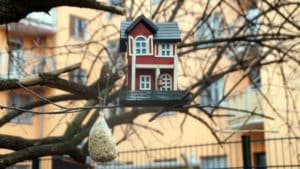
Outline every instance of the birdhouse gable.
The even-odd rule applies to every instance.
[[[128,34],[128,36],[130,36],[134,38],[138,37],[139,36],[149,37],[149,36],[153,35],[153,34],[152,30],[148,28],[145,24],[141,22],[142,23],[139,23],[132,29],[131,30]]]
[[[146,16],[140,15],[136,20],[132,21],[125,21],[121,22],[120,31],[120,52],[124,52],[127,50],[125,49],[130,49],[126,43],[130,43],[130,39],[129,41],[127,40],[131,37],[134,38],[138,36],[143,36],[148,37],[152,35],[153,37],[153,42],[158,43],[176,43],[181,41],[181,36],[178,24],[175,22],[153,22],[145,17]]]
[[[127,35],[131,33],[130,32],[138,26],[139,26],[140,29],[141,27],[145,29],[146,28],[153,33],[155,33],[158,29],[158,28],[153,22],[148,19],[143,15],[140,16],[127,27],[125,32],[126,32]],[[143,25],[144,27],[141,26]]]

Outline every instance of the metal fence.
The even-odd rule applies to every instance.
[[[256,139],[251,139],[247,136],[238,141],[227,142],[222,144],[217,143],[169,147],[128,151],[120,152],[116,161],[108,164],[101,164],[98,169],[106,168],[113,169],[153,169],[157,168],[172,169],[188,168],[199,169],[264,169],[269,168],[300,169],[300,137],[286,138]]]
[[[232,169],[270,169],[274,168],[279,169],[300,169],[300,137],[277,138],[259,139],[251,139],[247,136],[243,136],[240,141],[233,141],[220,144],[216,143],[208,144],[191,145],[150,149],[146,149],[129,151],[125,151],[119,152],[118,158],[114,161],[109,163],[94,163],[95,168],[100,169],[183,169]],[[68,163],[68,162],[58,158],[48,158],[39,160],[39,165],[34,164],[36,169],[80,169],[84,167],[78,166],[74,163]],[[16,165],[14,169],[27,169],[34,168],[32,165],[27,163],[27,167],[25,167],[25,163]],[[22,168],[17,167],[18,165]]]

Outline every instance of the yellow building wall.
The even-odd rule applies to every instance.
[[[82,63],[82,68],[87,70],[102,46],[106,46],[106,41],[119,38],[119,32],[117,32],[121,21],[126,17],[114,16],[110,18],[107,15],[97,11],[82,8],[60,7],[57,10],[57,30],[52,42],[52,37],[47,38],[47,43],[50,46],[62,46],[74,44],[84,44],[88,42],[72,38],[69,31],[70,20],[70,15],[78,16],[90,20],[88,27],[88,33],[93,43],[86,49],[79,50],[75,47],[71,47],[67,51],[65,47],[60,48],[48,49],[47,53],[55,55],[57,68],[61,68],[65,66],[80,62]],[[198,144],[216,142],[215,138],[205,126],[198,121],[189,118],[185,121],[185,125],[181,129],[181,124],[184,117],[181,113],[177,113],[172,115],[165,115],[150,123],[148,121],[152,114],[142,115],[135,120],[136,123],[148,125],[163,132],[163,136],[155,132],[134,126],[138,135],[129,136],[127,141],[118,144],[118,151],[133,150],[146,148],[152,148],[193,144]],[[32,125],[21,125],[11,123],[1,128],[0,133],[11,133],[30,138],[34,138],[58,135],[62,134],[70,121],[77,114],[70,114],[66,115],[53,115],[34,116]],[[201,77],[204,65],[203,60],[199,59],[199,56],[205,59],[207,51],[199,51],[197,57],[197,62],[195,56],[188,56],[182,59],[183,67],[179,67],[179,88],[182,89],[190,85]],[[282,100],[276,98],[285,98],[285,92],[278,87],[267,94],[267,98],[275,98],[270,101],[281,110],[277,116],[281,116],[290,112],[289,120],[297,126],[293,112],[296,110],[288,110],[286,106],[282,104]],[[275,135],[269,133],[253,135],[253,138],[267,138],[275,136],[286,136],[289,131],[285,126],[283,120],[265,120],[264,130],[276,130],[280,133]],[[226,90],[228,91],[235,83],[234,79],[239,79],[245,72],[241,71],[236,73],[231,74],[227,77]],[[192,25],[189,21],[188,16],[178,19],[179,25],[182,32],[189,30]],[[104,61],[98,61],[88,82],[89,85],[99,76],[101,67]],[[122,138],[126,129],[126,125],[122,125],[114,128],[114,134],[116,141]],[[219,125],[214,125],[213,122],[209,122],[213,127],[226,129],[228,126],[226,117],[221,119],[217,119]],[[257,149],[262,151],[266,150],[271,160],[275,161],[272,156],[272,145],[266,145],[265,149],[263,145],[259,145]],[[245,79],[237,88],[234,92],[238,93],[247,88],[250,84],[249,79]],[[196,12],[200,12],[202,8],[201,4],[192,4],[186,3],[186,7]],[[62,91],[52,89],[48,89],[44,92],[46,96],[62,94]],[[24,37],[24,45],[29,49],[32,45],[33,39],[29,37]],[[264,113],[274,115],[274,110],[264,102]],[[205,155],[222,155],[222,148],[210,151]],[[0,95],[0,104],[6,104],[6,93],[2,92]],[[279,77],[275,76],[272,82],[275,86],[282,86]],[[230,61],[225,58],[218,69],[221,70],[228,65]],[[5,32],[0,29],[0,43],[6,41]],[[65,106],[83,105],[85,103],[79,102],[73,102],[73,104],[65,103],[58,103]],[[264,81],[273,75],[267,74],[271,71],[263,71],[262,78]],[[57,110],[57,107],[50,105],[44,108],[45,111]],[[240,153],[240,150],[236,150],[232,156],[238,156],[237,161],[241,162],[241,156],[235,155]],[[239,141],[241,134],[237,134],[230,139]],[[107,62],[107,53],[102,53],[101,58]],[[216,133],[223,139],[230,134]],[[173,154],[165,154],[161,158],[169,158]],[[295,80],[293,85],[297,88],[300,84]],[[188,77],[184,76],[184,70],[190,73]],[[299,99],[299,92],[296,92],[294,98]],[[108,23],[112,25],[105,28],[101,26]],[[37,49],[33,53],[40,54],[41,50]],[[289,75],[296,70],[287,70]],[[191,113],[200,114],[195,109]],[[203,115],[199,115],[204,119],[209,120]],[[138,155],[131,158],[133,162]],[[109,36],[103,37],[103,32]],[[229,16],[226,20],[233,20]],[[1,51],[6,49],[0,46]],[[61,77],[68,78],[67,74]],[[3,115],[5,110],[0,110]],[[278,81],[278,85],[273,83]],[[42,131],[39,129],[42,125]],[[288,148],[289,144],[284,146]],[[93,35],[96,30],[97,34]],[[157,19],[162,21],[162,18]],[[219,113],[226,113],[221,111]]]

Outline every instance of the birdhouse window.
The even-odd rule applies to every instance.
[[[151,76],[149,75],[140,75],[140,90],[151,90]]]
[[[142,55],[147,54],[147,48],[146,39],[143,37],[138,37],[136,40],[135,44],[136,52],[137,55]]]
[[[172,76],[169,74],[162,74],[159,78],[161,81],[160,90],[163,91],[168,91],[172,90]]]
[[[160,55],[163,56],[171,56],[172,47],[171,44],[160,44]]]

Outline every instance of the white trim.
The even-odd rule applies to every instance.
[[[155,70],[155,89],[158,90],[159,90],[158,85],[158,78],[160,74],[160,68],[158,64]]]
[[[148,43],[150,41],[150,42],[152,49],[153,50],[150,50],[150,46],[149,43],[147,44],[148,46],[148,51],[150,55],[153,55],[154,54],[154,50],[153,39],[153,35],[151,35],[148,37]]]
[[[142,68],[140,69],[146,68],[144,69],[151,68],[155,68],[153,69],[157,68],[158,65],[160,67],[158,68],[165,69],[173,69],[174,67],[172,63],[172,65],[168,64],[169,65],[165,64],[167,65],[158,64],[160,65],[156,64],[136,64],[136,68]]]
[[[173,58],[174,56],[173,49],[173,45],[175,44],[172,43],[158,43],[157,45],[158,49],[158,53],[154,55],[156,56],[154,57],[169,58]],[[163,44],[165,45],[169,45],[170,47],[170,55],[169,56],[165,56],[161,55],[162,47]]]
[[[2,52],[4,53],[0,53],[0,78],[2,77],[6,77],[8,73],[9,57],[8,53],[6,52]]]
[[[139,75],[139,90],[151,90],[151,81],[152,83],[151,79],[151,75]],[[146,83],[141,83],[143,82],[142,79],[142,78],[149,79],[149,81],[143,81]],[[147,83],[149,87],[147,89],[146,85]],[[144,84],[144,87],[142,87],[142,84]]]
[[[131,91],[135,91],[135,87],[136,73],[136,58],[135,54],[132,55],[132,59],[131,70],[132,68],[131,75]]]
[[[177,90],[178,86],[177,81],[178,83],[178,72],[177,68],[178,70],[177,64],[178,66],[178,58],[177,53],[174,57],[174,62],[173,60],[174,64],[173,62],[174,66],[173,64],[174,67],[173,72],[173,90]]]
[[[134,39],[132,36],[129,36],[129,38],[128,38],[128,51],[130,51],[128,52],[129,53],[129,55],[132,55],[133,52],[131,51],[134,50],[135,48],[134,48],[134,45],[133,46],[134,42],[135,42]],[[132,40],[132,43],[131,43],[131,40]],[[132,44],[133,43],[133,44]]]

